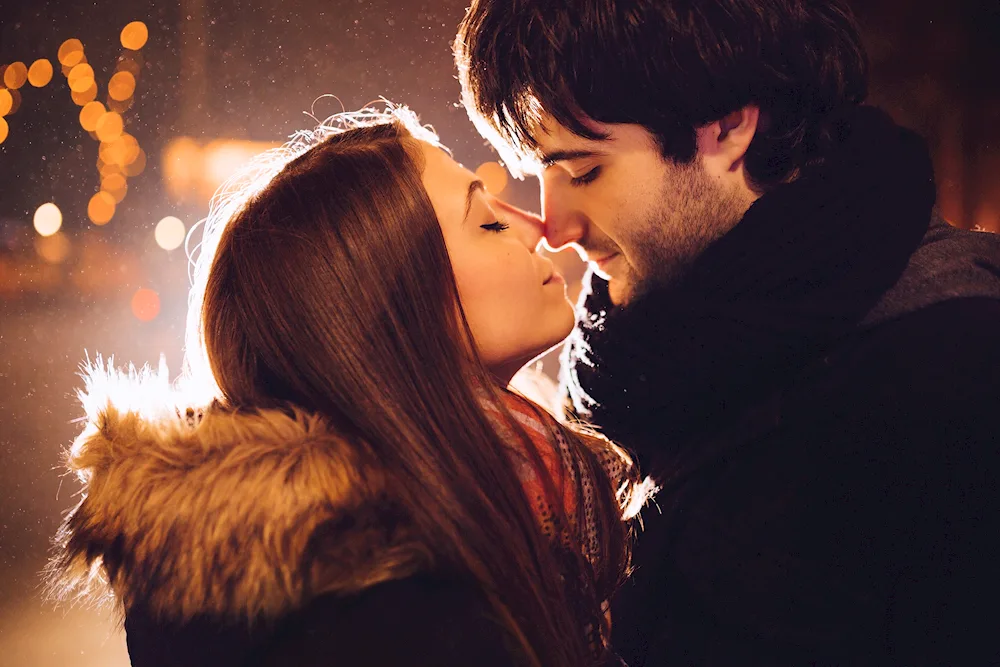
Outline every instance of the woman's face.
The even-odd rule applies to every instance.
[[[420,145],[424,158],[422,180],[442,229],[464,311],[483,362],[504,383],[524,364],[563,340],[571,332],[574,322],[573,308],[566,295],[565,283],[551,261],[534,252],[543,232],[541,219],[501,201],[486,191],[476,176],[449,157],[443,150],[421,141]]]

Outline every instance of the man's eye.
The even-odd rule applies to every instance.
[[[571,178],[570,183],[574,186],[581,186],[593,182],[598,176],[601,170],[600,166],[597,166],[584,174],[575,178]]]
[[[509,225],[500,221],[496,221],[488,224],[481,225],[481,229],[482,228],[489,231],[498,232],[496,233],[502,232],[508,229]]]

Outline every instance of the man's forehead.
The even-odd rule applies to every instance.
[[[596,133],[607,135],[606,139],[588,139],[577,134],[562,124],[551,115],[546,113],[541,115],[532,130],[532,135],[538,146],[524,157],[538,167],[544,168],[561,159],[566,159],[566,155],[578,157],[588,153],[605,152],[612,147],[607,144],[614,141],[611,126],[588,119],[584,121],[585,125]]]
[[[532,128],[533,134],[540,144],[557,143],[561,148],[571,143],[594,145],[600,143],[599,141],[591,140],[576,134],[570,129],[561,123],[551,114],[545,112],[540,115]],[[580,118],[580,122],[588,129],[599,135],[609,134],[613,126],[586,118]]]

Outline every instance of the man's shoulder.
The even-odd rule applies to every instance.
[[[950,299],[915,311],[867,330],[844,342],[831,356],[848,380],[849,390],[860,398],[869,396],[885,402],[886,407],[902,400],[916,409],[920,406],[937,411],[943,417],[948,414],[1000,409],[1000,344],[1000,299],[974,297]]]
[[[966,355],[1000,355],[1000,346],[995,345],[1000,331],[1000,299],[984,297],[967,297],[944,300],[913,311],[865,330],[857,338],[859,343],[881,353],[887,352],[877,348],[890,347],[913,354],[935,358],[951,353]]]

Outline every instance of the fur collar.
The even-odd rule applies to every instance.
[[[202,409],[185,406],[182,394],[170,386],[162,362],[159,372],[119,372],[99,361],[85,370],[87,386],[81,397],[87,410],[86,426],[67,454],[67,466],[84,482],[83,499],[66,517],[56,541],[57,551],[49,569],[50,588],[57,596],[111,593],[124,612],[138,603],[159,618],[184,621],[201,614],[248,620],[274,619],[300,607],[319,593],[352,593],[384,580],[401,578],[430,566],[431,557],[392,498],[391,485],[368,447],[339,436],[321,416],[293,409],[234,412],[212,402]]]

